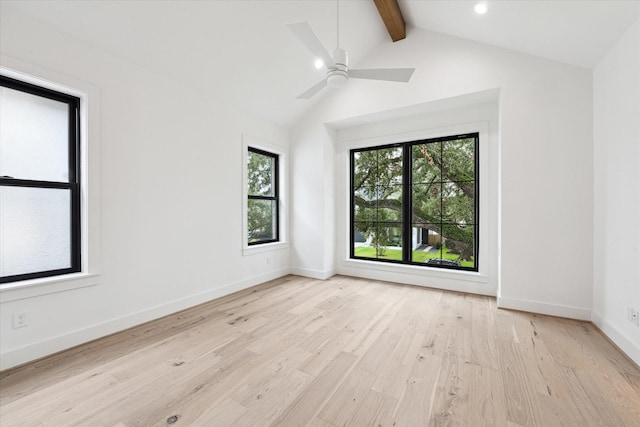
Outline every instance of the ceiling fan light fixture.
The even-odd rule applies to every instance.
[[[321,58],[327,70],[325,78],[297,97],[297,99],[309,99],[323,89],[327,87],[335,88],[345,86],[350,78],[402,82],[408,83],[415,69],[403,68],[394,69],[388,68],[366,69],[360,69],[350,70],[348,64],[348,56],[346,51],[338,47],[333,51],[333,57],[329,54],[307,22],[287,24],[289,29],[310,52],[313,53],[315,58]]]
[[[335,73],[329,73],[327,77],[327,86],[331,88],[337,88],[345,86],[348,80],[348,76],[347,75],[342,73],[337,72]]]
[[[488,11],[488,7],[486,3],[477,3],[474,7],[474,11],[478,14],[482,15],[487,13]]]

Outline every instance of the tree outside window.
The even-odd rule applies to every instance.
[[[467,134],[351,151],[352,204],[352,226],[351,257],[477,271],[478,223],[478,177],[477,156],[478,134]]]
[[[278,155],[254,148],[249,146],[247,160],[247,192],[248,196],[247,205],[247,239],[249,245],[274,242],[279,241],[279,184],[278,180],[279,172],[278,168],[279,159]]]

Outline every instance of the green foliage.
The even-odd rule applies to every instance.
[[[402,150],[397,147],[377,150],[364,151],[356,154],[354,179],[357,184],[355,194],[356,199],[355,220],[357,224],[357,228],[366,238],[370,239],[377,256],[384,256],[387,247],[396,245],[401,234],[400,228],[401,224],[402,176]],[[385,201],[385,206],[379,205],[378,201]]]
[[[247,207],[248,237],[248,241],[250,242],[273,239],[275,230],[274,223],[273,205],[275,202],[268,200],[255,200],[249,199]]]
[[[413,208],[411,221],[414,227],[427,228],[441,235],[451,251],[456,253],[461,261],[469,261],[473,258],[474,238],[475,207],[474,168],[474,138],[412,145],[412,198]],[[382,149],[355,152],[354,165],[354,198],[355,202],[354,223],[357,230],[370,239],[377,256],[384,256],[387,247],[392,246],[390,230],[402,228],[402,146]]]
[[[272,157],[248,151],[247,188],[248,195],[269,196],[275,196],[275,162],[273,157]],[[249,199],[247,204],[248,242],[252,242],[271,239],[275,237],[275,233],[274,214],[275,210],[274,201],[268,200]]]
[[[248,156],[247,181],[248,179],[248,195],[274,196],[274,186],[275,178],[274,173],[275,167],[274,158],[272,157],[249,151]]]
[[[441,254],[440,250],[436,252],[414,251],[412,253],[412,261],[420,263],[423,263],[432,258],[441,258],[451,260],[456,260],[460,262],[461,266],[468,267],[473,267],[474,263],[473,259],[465,261],[460,259],[458,254],[451,252],[445,247]],[[398,249],[387,249],[384,255],[377,255],[375,248],[367,246],[363,246],[355,248],[354,253],[357,257],[372,258],[377,258],[393,260],[402,260],[402,250]]]

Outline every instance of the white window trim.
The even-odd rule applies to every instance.
[[[253,137],[249,135],[243,134],[242,137],[242,235],[241,233],[243,255],[249,255],[266,252],[285,249],[289,248],[288,193],[288,172],[289,168],[288,164],[289,158],[288,148]],[[248,194],[247,190],[248,184],[247,176],[248,172],[247,165],[249,147],[260,149],[274,154],[279,155],[279,241],[275,242],[256,245],[248,245],[247,237],[248,231],[247,227],[248,221],[248,208],[247,204]]]
[[[0,61],[3,65],[0,69],[2,75],[80,98],[80,122],[81,208],[81,272],[57,276],[0,284],[0,303],[97,285],[100,281],[100,230],[99,135],[99,89],[95,86],[80,80],[20,61],[4,55],[0,55]]]
[[[487,215],[488,209],[489,169],[489,125],[487,121],[478,121],[434,128],[422,129],[415,131],[403,132],[368,138],[357,138],[353,140],[345,140],[338,137],[341,165],[339,172],[343,181],[341,211],[342,224],[340,241],[344,243],[340,249],[344,255],[340,258],[339,265],[349,268],[365,268],[400,273],[411,272],[417,274],[456,280],[484,283],[489,282],[489,260],[488,256],[489,226]],[[424,266],[406,265],[399,265],[349,258],[350,196],[350,164],[348,159],[350,150],[401,142],[441,137],[474,132],[479,132],[479,189],[480,193],[479,208],[480,213],[479,234],[479,270],[475,272],[433,268]]]

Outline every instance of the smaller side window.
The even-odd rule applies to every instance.
[[[279,156],[269,152],[248,146],[247,160],[247,245],[254,245],[279,241]]]

